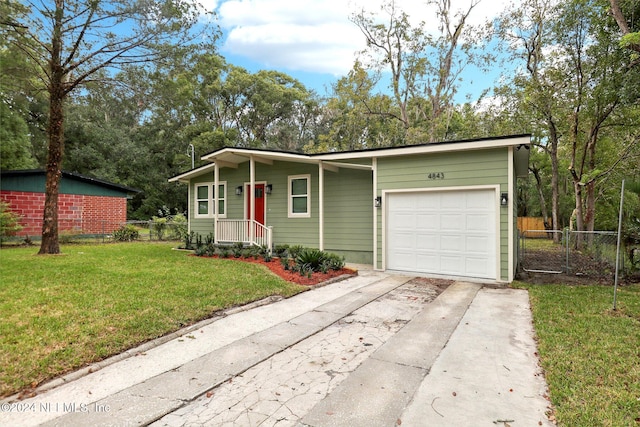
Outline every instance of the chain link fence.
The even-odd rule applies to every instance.
[[[115,241],[176,241],[183,240],[188,233],[188,227],[186,219],[175,217],[163,217],[145,221],[136,221],[116,222],[104,220],[64,219],[58,219],[59,243],[74,243],[81,242],[104,243]],[[41,237],[41,226],[34,227],[26,227],[15,235],[4,240],[9,242],[30,244],[35,241],[39,241]],[[28,224],[41,223],[42,219],[37,217],[37,220],[29,220]]]
[[[616,267],[616,255],[617,233],[608,231],[597,231],[587,232],[566,230],[524,230],[519,233],[519,268],[523,273],[540,274],[561,274],[566,276],[581,277],[586,279],[604,283],[613,283]],[[622,278],[632,273],[635,267],[633,257],[634,249],[623,245],[620,250],[619,273]]]

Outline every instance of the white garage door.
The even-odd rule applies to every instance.
[[[497,275],[496,270],[497,251],[496,244],[496,209],[495,192],[491,190],[470,190],[466,191],[444,191],[389,194],[387,200],[386,240],[387,269],[458,276],[495,279]]]

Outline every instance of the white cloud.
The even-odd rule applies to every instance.
[[[353,12],[363,9],[377,13],[384,0],[230,0],[219,2],[215,0],[204,0],[205,8],[217,10],[219,24],[226,35],[222,49],[223,54],[237,55],[271,68],[295,71],[317,72],[344,75],[352,68],[356,52],[365,48],[364,38],[360,31],[349,19]],[[434,9],[426,6],[425,2],[413,0],[396,0],[396,5],[406,12],[414,24],[423,21],[437,25]],[[469,24],[478,24],[502,11],[507,1],[483,0],[472,12]],[[471,0],[452,0],[452,10],[467,9]]]

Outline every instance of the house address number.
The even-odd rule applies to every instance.
[[[427,174],[427,178],[431,180],[437,180],[444,179],[445,177],[445,173],[443,172],[430,172]]]

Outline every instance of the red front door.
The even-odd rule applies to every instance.
[[[265,184],[255,184],[255,206],[254,217],[255,221],[263,225],[265,224]],[[250,185],[246,185],[247,203],[247,219],[250,219],[251,215],[251,202]]]

